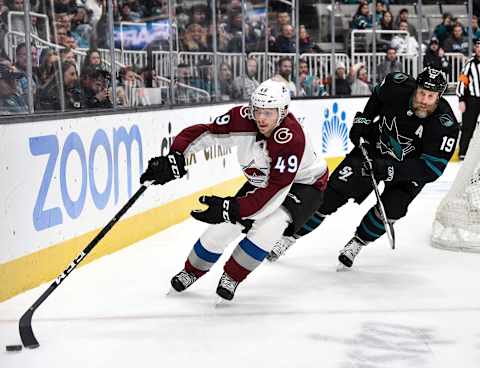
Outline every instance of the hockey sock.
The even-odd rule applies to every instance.
[[[370,242],[374,241],[384,234],[386,231],[382,221],[376,209],[376,207],[372,207],[367,213],[362,220],[356,231],[356,235],[365,242]]]
[[[294,235],[294,237],[298,239],[299,238],[306,235],[316,229],[323,221],[326,217],[327,216],[322,214],[317,211],[310,217],[302,227],[301,229],[297,231]]]
[[[224,270],[234,281],[240,282],[246,278],[250,272],[260,265],[268,253],[254,244],[253,242],[246,238],[244,238],[237,246],[234,250],[231,256],[224,266]]]
[[[195,244],[188,257],[185,263],[185,270],[190,273],[192,273],[198,278],[208,272],[213,265],[220,257],[222,253],[214,253],[207,250],[201,243],[199,238]]]

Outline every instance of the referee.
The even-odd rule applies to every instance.
[[[459,142],[459,157],[462,161],[466,154],[470,140],[476,127],[476,123],[480,113],[480,39],[478,38],[474,40],[474,56],[467,60],[461,73],[459,79],[457,86],[456,93],[459,98],[459,109],[462,114],[461,136]]]

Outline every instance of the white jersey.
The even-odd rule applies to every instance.
[[[237,198],[240,208],[240,215],[242,219],[257,219],[267,216],[280,207],[287,195],[293,183],[311,185],[323,191],[326,185],[328,177],[328,170],[325,160],[316,155],[313,146],[306,136],[301,126],[290,112],[268,139],[259,132],[255,122],[249,118],[249,106],[238,106],[233,108],[227,113],[215,119],[213,123],[194,125],[183,130],[175,139],[172,145],[172,150],[182,152],[186,157],[190,153],[199,151],[213,145],[236,146],[238,159],[240,165],[246,178],[256,189],[242,197]]]

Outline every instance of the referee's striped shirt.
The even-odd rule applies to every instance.
[[[459,98],[460,101],[465,101],[466,97],[471,96],[475,97],[480,98],[480,58],[473,57],[468,59],[459,77],[459,80],[457,85],[456,94]]]

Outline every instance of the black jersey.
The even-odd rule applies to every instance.
[[[430,115],[424,119],[419,118],[414,114],[412,106],[413,97],[417,87],[415,79],[405,73],[390,73],[374,90],[366,105],[363,115],[372,121],[368,128],[369,134],[367,138],[375,147],[375,156],[394,161],[397,180],[410,180],[424,183],[436,180],[443,172],[455,149],[459,128],[456,118],[448,102],[442,97],[439,102],[437,109]]]

